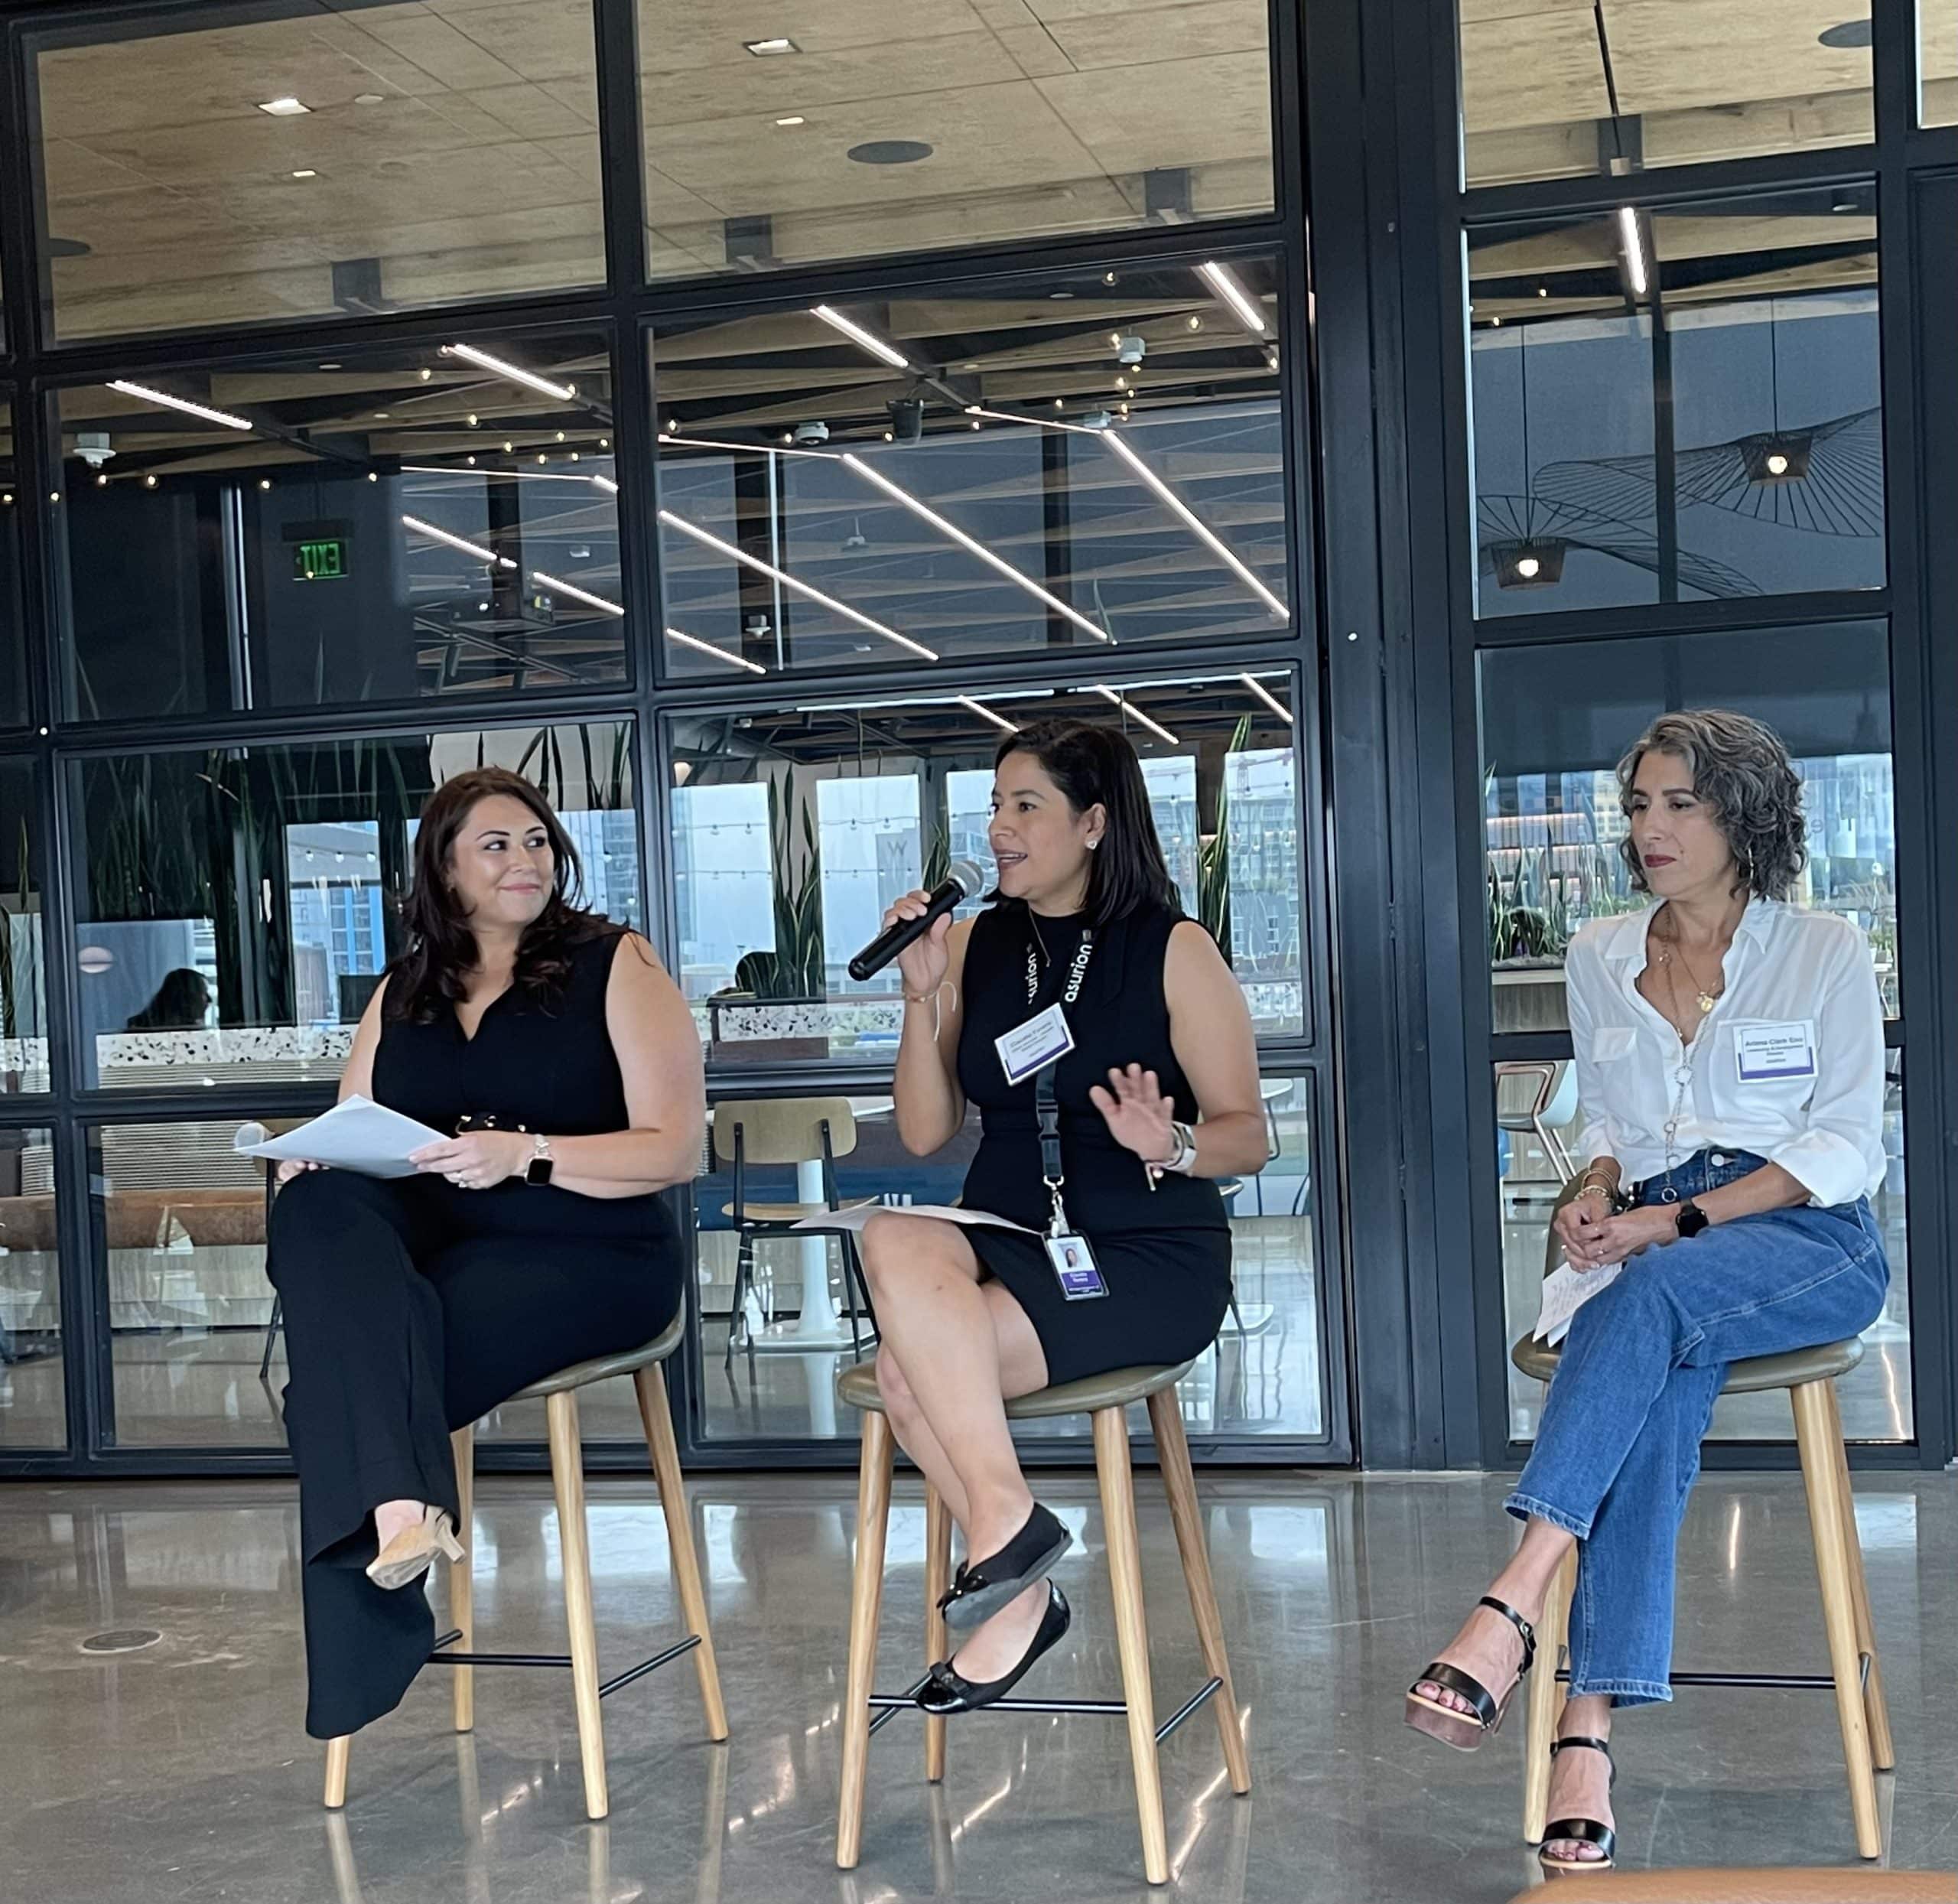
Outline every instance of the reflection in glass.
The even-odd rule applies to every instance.
[[[955,857],[990,864],[986,842],[994,749],[1006,732],[1050,715],[1120,724],[1140,753],[1153,815],[1186,912],[1205,924],[1230,956],[1262,1036],[1300,1031],[1302,879],[1296,776],[1287,676],[1274,672],[1094,688],[1027,690],[821,703],[781,713],[674,716],[670,729],[675,786],[672,852],[681,946],[680,978],[716,1065],[847,1054],[871,1059],[894,1056],[901,1010],[896,965],[860,985],[843,970],[899,893],[937,884]]]
[[[604,275],[592,14],[583,6],[393,0],[352,7],[328,0],[297,1],[241,15],[200,8],[137,26],[84,21],[31,34],[28,42],[54,327],[62,340],[178,327],[385,310],[599,283]]]
[[[1104,651],[1139,643],[1282,634],[1288,626],[1285,484],[1278,386],[1277,270],[1267,260],[1220,265],[1221,280],[1189,267],[1081,275],[883,304],[798,311],[662,329],[654,346],[667,666],[677,674],[733,679],[790,669],[921,662],[958,654]]]
[[[1487,616],[1881,586],[1885,577],[1874,189],[1858,184],[1595,219],[1472,228],[1468,259],[1480,614]]]
[[[593,337],[532,337],[499,344],[484,362],[472,346],[421,347],[158,380],[71,387],[60,392],[70,614],[67,689],[73,714],[86,720],[617,685],[626,677],[607,356]]]
[[[1094,3],[893,7],[857,0],[763,16],[701,4],[639,0],[650,272],[665,278],[1254,213],[1273,206],[1267,11],[1261,0],[1094,0]]]
[[[1728,707],[1764,721],[1782,737],[1802,780],[1810,858],[1794,901],[1843,913],[1864,929],[1888,1015],[1899,1014],[1895,819],[1887,643],[1881,623],[1492,649],[1478,656],[1486,852],[1485,882],[1498,1032],[1559,1030],[1567,1024],[1561,967],[1568,942],[1585,920],[1641,910],[1649,902],[1633,890],[1619,845],[1628,829],[1618,801],[1615,765],[1652,719],[1668,709]]]
[[[0,760],[0,1094],[48,1089],[48,1049],[41,880],[35,844],[37,804],[36,769],[28,760]]]
[[[29,718],[26,650],[20,594],[19,529],[14,502],[17,477],[11,403],[0,399],[0,727],[23,725]]]
[[[1919,34],[1920,122],[1927,126],[1949,125],[1958,122],[1958,11],[1941,0],[1916,8]]]
[[[63,1449],[68,1441],[66,1419],[52,1139],[47,1129],[0,1130],[0,1448],[9,1453]]]
[[[1889,1291],[1883,1313],[1864,1336],[1865,1359],[1837,1384],[1846,1436],[1851,1441],[1908,1441],[1915,1434],[1911,1373],[1908,1242],[1905,1205],[1901,1052],[1892,1050],[1883,1119],[1883,1143],[1888,1161],[1884,1181],[1871,1200],[1891,1271]],[[1514,1080],[1497,1066],[1498,1186],[1502,1229],[1507,1343],[1512,1344],[1534,1327],[1540,1311],[1539,1285],[1546,1270],[1551,1212],[1561,1184],[1557,1167],[1539,1139],[1513,1115],[1521,1102]],[[1709,1434],[1713,1439],[1791,1440],[1794,1431],[1785,1395],[1770,1391],[1724,1398],[1717,1404]],[[1534,1438],[1544,1394],[1541,1385],[1508,1364],[1510,1437],[1523,1442]],[[1572,1116],[1564,1133],[1574,1144],[1582,1115]],[[1558,1098],[1566,1103],[1573,1094],[1560,1090]]]
[[[1462,0],[1459,7],[1464,153],[1467,182],[1477,185],[1758,156],[1865,142],[1872,138],[1871,31],[1868,2],[1823,8],[1788,7],[1771,0],[1585,0],[1560,5],[1537,0]]]
[[[398,948],[397,908],[409,874],[414,829],[427,796],[452,774],[480,764],[503,765],[530,777],[555,804],[581,855],[586,903],[603,914],[638,925],[644,918],[627,725],[607,724],[148,753],[81,760],[70,766],[86,873],[77,889],[80,939],[75,966],[85,1062],[106,1088],[154,1088],[162,1083],[335,1080],[378,975]]]

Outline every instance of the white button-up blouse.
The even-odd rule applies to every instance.
[[[1813,1205],[1836,1206],[1875,1191],[1886,1169],[1881,1138],[1885,1084],[1883,1011],[1865,939],[1855,924],[1837,916],[1757,898],[1747,906],[1725,962],[1725,989],[1687,1047],[1670,1023],[1635,988],[1647,964],[1648,929],[1658,907],[1585,925],[1566,954],[1566,984],[1582,1118],[1579,1160],[1616,1157],[1627,1186],[1656,1177],[1706,1147],[1748,1151],[1782,1167],[1809,1190]]]

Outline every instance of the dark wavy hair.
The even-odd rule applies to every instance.
[[[1091,924],[1098,927],[1124,917],[1145,903],[1153,903],[1180,918],[1183,910],[1156,832],[1140,761],[1129,740],[1111,728],[1059,718],[1044,720],[1002,741],[995,753],[995,772],[1010,755],[1025,752],[1036,759],[1078,815],[1098,803],[1107,812],[1107,825],[1097,850],[1091,854],[1084,910]]]
[[[385,1011],[390,1018],[432,1023],[466,995],[466,975],[475,968],[478,954],[473,933],[450,884],[453,848],[470,812],[486,798],[503,796],[522,802],[547,831],[554,856],[552,889],[542,913],[525,929],[519,942],[512,981],[548,1010],[561,999],[571,971],[572,949],[592,937],[613,936],[625,929],[584,908],[581,863],[569,835],[538,788],[519,775],[499,767],[480,767],[456,775],[438,787],[424,805],[415,842],[414,877],[402,912],[408,947],[389,968]]]
[[[1729,710],[1706,709],[1667,713],[1654,721],[1618,765],[1621,806],[1628,815],[1634,781],[1646,754],[1656,752],[1676,756],[1686,762],[1696,796],[1710,808],[1734,855],[1738,892],[1780,900],[1793,890],[1808,858],[1800,783],[1780,737],[1763,723]],[[1651,889],[1629,835],[1620,844],[1634,890],[1646,892]]]

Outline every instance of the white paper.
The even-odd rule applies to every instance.
[[[416,1175],[416,1167],[408,1160],[410,1154],[429,1144],[444,1141],[443,1134],[357,1094],[349,1096],[321,1116],[282,1136],[265,1140],[262,1125],[242,1126],[234,1138],[235,1148],[242,1154],[278,1160],[301,1160],[380,1178],[402,1178]],[[262,1141],[247,1141],[255,1131]]]
[[[1576,1310],[1613,1282],[1625,1267],[1622,1261],[1581,1271],[1573,1268],[1566,1260],[1542,1284],[1541,1309],[1534,1336],[1549,1346],[1556,1346],[1566,1335]]]
[[[789,1227],[798,1230],[860,1232],[872,1216],[885,1212],[937,1219],[966,1225],[997,1227],[1031,1235],[1041,1234],[988,1212],[941,1206],[909,1204],[902,1206],[870,1205],[833,1212],[825,1212],[798,1220]]]

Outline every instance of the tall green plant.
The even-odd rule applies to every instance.
[[[775,823],[779,815],[772,811],[772,902],[776,940],[774,962],[764,969],[765,996],[782,998],[821,998],[826,992],[821,924],[821,867],[813,821],[808,802],[797,802],[803,851],[800,874],[796,871],[789,828]],[[774,785],[771,786],[771,808],[779,806]]]

